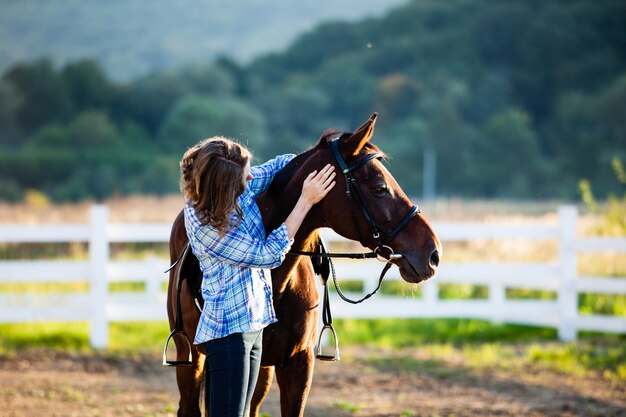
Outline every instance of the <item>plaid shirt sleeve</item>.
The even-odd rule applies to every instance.
[[[289,249],[292,242],[288,236],[287,228],[284,223],[269,234],[265,240],[255,238],[240,227],[228,231],[221,237],[218,231],[209,226],[201,227],[196,230],[197,245],[202,247],[205,254],[217,258],[226,263],[240,267],[257,268],[266,268],[270,269],[278,267],[283,261],[286,253]]]
[[[261,165],[255,166],[250,168],[250,173],[254,178],[248,182],[249,189],[255,194],[259,194],[267,189],[275,175],[278,172],[292,160],[296,156],[293,154],[287,154],[283,155],[280,155],[272,159]]]

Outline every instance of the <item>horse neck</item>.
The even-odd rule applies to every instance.
[[[282,224],[293,209],[299,197],[299,193],[291,193],[283,192],[276,199],[266,194],[261,195],[257,200],[264,222],[265,228],[268,233],[275,229]],[[273,288],[275,297],[279,297],[290,283],[294,283],[293,279],[301,278],[307,280],[309,276],[299,277],[296,273],[298,265],[304,259],[308,259],[305,256],[287,255],[283,263],[272,274]],[[308,213],[294,238],[291,249],[297,251],[309,251],[313,249],[319,238],[318,229],[316,218],[318,212],[314,208]]]

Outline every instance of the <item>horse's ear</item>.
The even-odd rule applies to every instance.
[[[342,142],[341,151],[346,155],[356,156],[370,139],[373,135],[377,113],[373,113],[368,120],[351,135]]]

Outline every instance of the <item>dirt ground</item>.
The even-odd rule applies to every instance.
[[[317,362],[313,387],[305,414],[310,417],[385,416],[417,417],[508,416],[577,416],[626,416],[626,384],[612,383],[595,376],[575,377],[542,370],[506,371],[490,369],[478,372],[457,363],[431,363],[419,370],[412,366],[406,371],[390,352],[363,348],[350,348],[341,352],[348,359],[337,362]],[[10,357],[0,355],[0,417],[55,416],[128,416],[147,417],[176,416],[177,392],[173,368],[161,367],[158,357],[121,358],[98,354],[79,354],[42,350],[27,350]],[[261,411],[272,417],[279,417],[277,390],[274,386]],[[403,359],[407,360],[407,352],[403,352]]]

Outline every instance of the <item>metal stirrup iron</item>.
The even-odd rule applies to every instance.
[[[192,354],[192,345],[190,340],[183,328],[183,318],[181,300],[181,290],[182,286],[181,271],[182,268],[178,268],[176,277],[177,285],[177,303],[175,323],[174,328],[171,332],[166,340],[163,352],[163,356],[162,365],[167,366],[189,366],[193,365]],[[171,340],[175,335],[181,335],[186,342],[189,352],[187,360],[169,360],[167,357],[167,352],[168,346]],[[176,264],[184,258],[190,249],[190,245],[188,244],[179,259],[169,268],[167,272],[177,265]]]
[[[316,358],[325,361],[340,361],[339,348],[339,343],[337,334],[332,324],[332,317],[330,309],[328,290],[328,281],[324,286],[323,313],[323,326],[320,332],[317,345]],[[334,351],[332,355],[324,354],[322,347],[324,333],[329,330],[332,334],[334,339]]]

